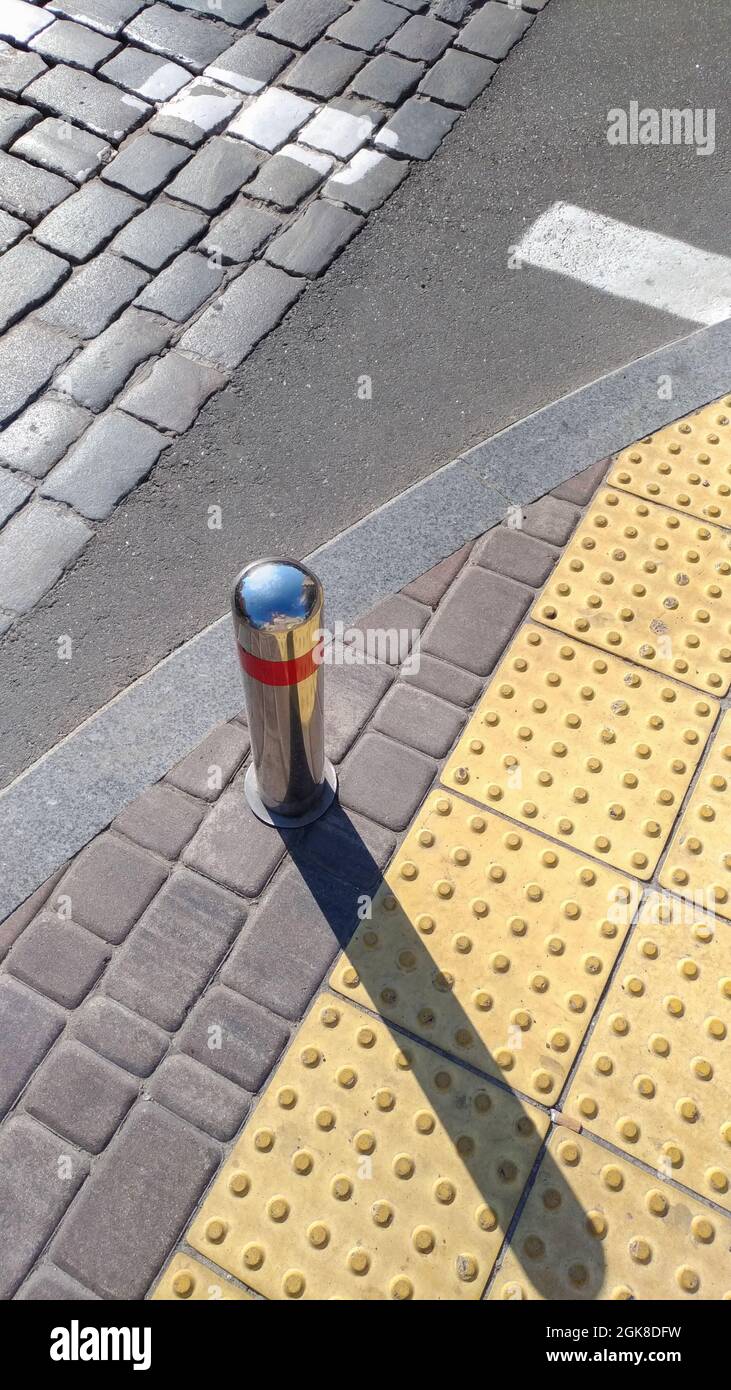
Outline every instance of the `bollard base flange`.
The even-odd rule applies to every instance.
[[[244,788],[246,799],[253,813],[264,823],[274,827],[294,829],[308,825],[322,816],[333,802],[337,791],[337,775],[330,761],[326,758],[324,773],[325,780],[319,799],[301,816],[282,815],[271,811],[264,804],[260,796],[254,766],[250,766],[245,778]]]

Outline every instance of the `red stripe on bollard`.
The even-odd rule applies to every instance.
[[[260,683],[272,686],[288,686],[297,684],[307,679],[317,671],[322,659],[322,644],[318,643],[311,651],[293,659],[278,661],[259,658],[246,651],[237,644],[240,663],[243,670],[251,677]]]

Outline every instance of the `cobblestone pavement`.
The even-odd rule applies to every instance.
[[[418,663],[326,667],[328,752],[339,768],[340,801],[314,826],[282,836],[253,819],[241,791],[250,738],[243,715],[213,731],[201,746],[133,805],[2,926],[0,1183],[7,1224],[0,1289],[5,1298],[330,1298],[728,1298],[731,1112],[721,1073],[731,1005],[728,874],[729,530],[720,525],[731,459],[730,396],[574,478],[430,571],[362,619],[362,628],[420,633]]]
[[[204,404],[293,304],[310,278],[319,276],[408,173],[410,162],[430,158],[463,109],[476,98],[547,0],[527,0],[522,7],[499,0],[402,0],[281,0],[268,6],[261,0],[59,0],[58,4],[3,0],[0,22],[0,270],[3,282],[0,357],[0,636],[54,584],[125,495],[149,474],[172,439],[189,428]]]

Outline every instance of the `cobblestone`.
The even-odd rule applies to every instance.
[[[78,1043],[62,1041],[37,1071],[24,1098],[25,1108],[36,1118],[60,1135],[87,1152],[97,1154],[105,1147],[137,1095],[138,1087],[126,1074]]]
[[[210,1070],[183,1053],[169,1055],[156,1073],[149,1088],[153,1099],[214,1138],[223,1141],[233,1138],[242,1124],[251,1102],[250,1094],[223,1077],[212,1075]]]
[[[306,150],[296,144],[289,144],[263,164],[257,176],[246,190],[247,195],[272,203],[285,210],[291,209],[318,186],[333,167],[333,161],[330,157]]]
[[[323,196],[345,203],[356,211],[365,214],[382,204],[408,174],[408,162],[401,160],[395,160],[384,154],[370,149],[360,149],[345,168],[332,175],[323,188]]]
[[[439,58],[455,36],[457,31],[449,25],[426,16],[417,15],[410,18],[388,41],[387,48],[407,59],[432,63]]]
[[[497,70],[497,64],[472,54],[450,49],[426,75],[419,85],[419,93],[450,106],[465,108],[486,88]]]
[[[83,262],[98,252],[141,208],[142,204],[121,191],[108,187],[99,178],[85,184],[62,204],[47,215],[36,229],[35,236],[43,245],[74,262]]]
[[[180,347],[228,369],[232,369],[239,365],[253,348],[280,320],[301,292],[302,282],[273,267],[257,263],[250,267],[226,289],[220,300],[206,310],[200,319],[182,336]]]
[[[66,65],[58,65],[39,76],[24,90],[25,99],[73,123],[77,123],[97,135],[116,143],[142,123],[152,112],[151,106],[139,98],[120,91],[117,87],[90,74]]]
[[[320,110],[300,133],[300,140],[311,147],[333,155],[340,159],[347,159],[371,136],[380,119],[380,114],[362,105],[349,106],[333,103]]]
[[[68,911],[72,919],[106,941],[115,944],[122,942],[165,880],[167,871],[159,861],[117,835],[106,833],[98,838],[82,852],[61,880],[49,902],[50,911]]]
[[[348,0],[282,0],[274,12],[260,23],[258,32],[298,48],[306,48],[321,35],[330,23],[348,10]]]
[[[258,34],[246,34],[209,66],[205,74],[209,79],[218,81],[247,95],[254,94],[273,81],[294,56],[294,51],[262,37]]]
[[[315,277],[321,274],[363,224],[363,218],[350,211],[323,200],[317,200],[307,209],[302,217],[282,232],[268,245],[264,254],[268,261],[293,274]]]
[[[101,994],[94,994],[74,1016],[69,1026],[70,1035],[78,1039],[90,1048],[125,1070],[139,1077],[148,1077],[160,1061],[168,1046],[168,1036],[153,1023],[124,1008],[113,999]]]
[[[144,9],[126,26],[125,33],[129,39],[186,66],[199,73],[238,38],[236,31],[222,24],[215,24],[207,19],[175,11],[166,4],[155,3]]]
[[[214,137],[174,179],[168,190],[170,196],[194,206],[211,215],[220,211],[239,191],[257,170],[260,161],[254,151],[240,141],[224,137]]]
[[[212,224],[207,234],[200,243],[200,248],[206,255],[215,257],[218,263],[229,264],[246,264],[281,224],[281,218],[267,210],[261,209],[241,199]]]
[[[121,408],[161,429],[180,433],[189,428],[210,396],[226,384],[227,377],[216,368],[190,359],[173,350],[154,365],[149,375],[136,380],[120,401]]]
[[[0,210],[0,253],[4,253],[20,239],[28,230],[27,224],[5,212]]]
[[[197,78],[161,107],[150,123],[148,128],[152,133],[178,140],[192,147],[197,147],[209,136],[222,130],[241,105],[241,95],[205,78]]]
[[[185,322],[219,287],[223,278],[223,271],[204,257],[193,252],[184,252],[149,284],[136,301],[139,307],[153,311],[177,322]]]
[[[98,171],[113,153],[112,145],[85,130],[54,117],[48,117],[37,124],[14,144],[12,151],[14,155],[26,158],[77,184],[81,184]]]
[[[120,34],[124,27],[143,6],[148,0],[53,0],[54,12],[87,24],[105,34],[114,35]]]
[[[504,58],[513,46],[523,35],[532,22],[533,16],[520,9],[493,0],[489,0],[470,20],[455,41],[457,47],[465,48],[473,52],[496,61]]]
[[[0,98],[0,148],[5,149],[32,124],[40,118],[35,108],[26,106]]]
[[[197,829],[203,815],[203,808],[188,798],[161,784],[150,787],[126,808],[113,822],[112,828],[137,844],[170,860],[176,860]]]
[[[22,0],[4,0],[2,15],[0,15],[0,38],[7,39],[20,43],[26,44],[45,27],[52,24],[53,16],[45,11],[40,11],[33,5]]]
[[[201,214],[190,209],[183,209],[167,203],[160,202],[145,210],[123,228],[110,246],[112,251],[142,265],[148,270],[159,271],[175,256],[188,247],[206,228],[206,220]]]
[[[11,324],[49,297],[64,278],[69,274],[69,264],[29,240],[25,240],[4,255],[0,261],[0,275],[3,285],[3,298],[0,304],[0,332],[4,332]]]
[[[19,96],[29,84],[33,80],[47,70],[47,66],[39,55],[17,49],[0,42],[0,92],[5,95]]]
[[[0,460],[37,478],[43,477],[89,424],[91,417],[72,402],[49,393],[34,403],[0,434]]]
[[[0,1134],[0,1205],[2,1209],[4,1238],[2,1272],[0,1276],[0,1298],[9,1299],[42,1250],[88,1172],[88,1158],[80,1153],[69,1153],[68,1146],[26,1115],[12,1117]]]
[[[96,413],[101,410],[117,395],[138,365],[161,350],[168,340],[173,328],[172,323],[153,314],[130,308],[82,351],[56,379],[56,387]],[[43,454],[44,472],[66,451],[64,447],[51,460],[50,449]],[[49,421],[49,445],[54,436]]]
[[[141,199],[149,198],[161,190],[168,181],[180,168],[190,156],[187,150],[174,143],[148,133],[143,133],[126,146],[104,170],[102,176],[104,181],[114,185]]]
[[[389,105],[396,105],[415,88],[425,70],[422,63],[409,62],[393,53],[381,53],[371,60],[366,65],[357,75],[352,84],[352,91],[361,96]]]
[[[423,160],[429,158],[437,149],[457,118],[456,111],[414,96],[407,101],[375,136],[376,145],[388,151]]]
[[[387,0],[356,0],[355,4],[327,30],[328,35],[348,46],[370,52],[374,51],[381,43],[390,37],[409,16],[408,11],[402,7],[387,3]]]
[[[187,68],[132,45],[123,49],[100,70],[101,77],[148,102],[162,102],[172,97],[190,82],[190,74]]]
[[[73,184],[57,175],[28,164],[11,154],[0,150],[0,205],[8,212],[27,222],[36,223],[74,191]]]
[[[94,422],[63,461],[57,465],[45,479],[41,488],[42,495],[68,503],[84,516],[100,521],[111,513],[119,501],[151,471],[167,441],[157,431],[122,412],[113,410]]]
[[[0,469],[0,528],[19,509],[32,493],[32,487],[7,471]]]
[[[65,1021],[65,1014],[57,1006],[7,975],[0,978],[0,1043],[2,1066],[0,1070],[0,1116],[6,1113],[62,1029]],[[2,1131],[0,1131],[0,1147],[2,1143]]]
[[[48,503],[34,501],[10,521],[0,536],[0,601],[6,610],[19,614],[25,613],[35,605],[79,554],[92,535],[90,528],[79,517],[58,511]]]
[[[279,1018],[227,988],[217,986],[207,992],[193,1010],[180,1034],[179,1041],[180,1048],[205,1066],[252,1093],[258,1090],[280,1054],[289,1036],[289,1030]]]
[[[325,39],[316,44],[303,55],[283,79],[283,85],[317,99],[326,100],[340,93],[364,62],[365,54]]]
[[[97,337],[131,301],[148,280],[149,275],[137,266],[112,254],[104,252],[92,261],[80,267],[54,296],[38,312],[38,317],[73,336],[88,339]]]
[[[270,88],[247,104],[229,127],[229,132],[271,153],[285,143],[316,109],[313,103],[291,92],[278,88]]]
[[[97,937],[70,921],[46,910],[41,912],[22,934],[7,957],[7,968],[11,974],[68,1009],[76,1008],[86,996],[110,958],[112,950]]]
[[[27,321],[15,325],[0,343],[0,424],[6,422],[32,400],[48,382],[56,369],[70,357],[76,346],[72,339],[45,326]]]
[[[118,48],[118,42],[81,24],[59,18],[31,39],[30,47],[45,59],[93,71],[102,65]]]

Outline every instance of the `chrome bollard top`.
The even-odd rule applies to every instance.
[[[322,588],[317,578],[303,565],[295,561],[275,558],[269,558],[253,562],[245,568],[236,581],[234,589],[234,607],[238,618],[255,630],[277,632],[290,631],[311,619],[322,607]]]

